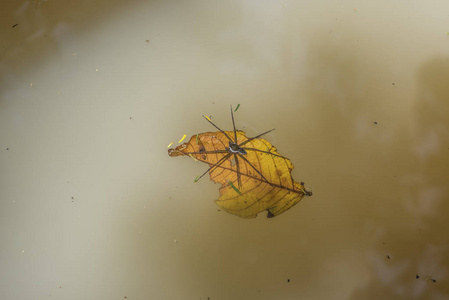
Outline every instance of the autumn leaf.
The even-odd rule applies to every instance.
[[[260,137],[267,132],[253,138],[248,138],[243,131],[235,130],[234,124],[234,131],[223,131],[210,121],[210,117],[205,119],[221,131],[209,132],[193,135],[189,141],[173,149],[169,149],[168,153],[171,157],[180,156],[188,156],[209,165],[209,169],[202,175],[196,178],[195,182],[208,172],[213,182],[222,184],[219,190],[220,196],[215,202],[225,211],[243,218],[255,218],[259,212],[268,211],[267,217],[274,217],[284,212],[294,206],[304,197],[312,194],[310,190],[305,188],[303,183],[299,183],[293,180],[291,173],[294,166],[289,159],[278,153],[276,148],[268,141]]]

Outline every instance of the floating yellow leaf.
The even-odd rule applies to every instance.
[[[261,136],[275,129],[270,130],[252,138],[248,138],[243,131],[236,130],[234,124],[234,131],[223,131],[204,115],[206,120],[220,131],[214,132],[207,132],[192,136],[188,142],[181,145],[174,149],[169,149],[168,153],[171,157],[188,155],[209,165],[209,169],[195,179],[195,183],[208,172],[212,181],[221,184],[220,195],[216,202],[223,210],[243,218],[253,218],[263,211],[268,211],[267,217],[274,217],[289,209],[299,202],[303,197],[312,195],[310,189],[306,189],[303,183],[299,183],[293,180],[291,173],[294,166],[289,159],[279,154],[274,146]]]

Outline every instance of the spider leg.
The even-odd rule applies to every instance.
[[[233,142],[231,138],[221,129],[217,126],[211,121],[203,115],[204,118],[211,124],[216,128],[227,137],[229,141]]]
[[[273,186],[273,184],[268,181],[261,173],[258,169],[257,171],[257,167],[256,169],[243,155],[239,155],[242,159],[246,161],[258,174],[268,183]]]
[[[181,152],[185,155],[194,154],[210,154],[223,153],[227,153],[230,151],[224,150],[213,150],[213,151],[191,152]]]
[[[241,176],[240,172],[240,168],[238,160],[238,158],[237,154],[234,153],[234,158],[236,163],[237,171],[237,176],[238,186],[240,190],[242,187]]]
[[[239,145],[238,146],[240,147],[254,139],[256,139],[276,129],[274,129],[274,128],[270,130],[260,134],[254,137],[250,138],[247,140],[243,142]]]
[[[234,119],[232,107],[232,105],[230,105],[231,114],[233,126],[234,132],[235,142],[233,143],[237,143],[237,136],[235,124]]]
[[[260,152],[273,155],[274,156],[276,156],[281,158],[288,159],[285,157],[280,155],[267,151],[260,150],[255,148],[252,148],[242,147],[242,149],[246,150],[257,151],[255,152]]]
[[[228,153],[228,154],[222,157],[218,162],[213,165],[200,176],[194,181],[196,182],[200,180],[203,176],[213,169],[218,167],[228,158],[232,155],[232,153]]]

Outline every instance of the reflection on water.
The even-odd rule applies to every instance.
[[[370,299],[448,299],[449,243],[445,229],[448,225],[449,113],[447,11],[449,4],[439,0],[431,6],[424,4],[332,2],[309,3],[282,1],[169,1],[82,1],[75,4],[46,1],[11,2],[2,6],[0,33],[0,168],[1,299],[114,299]],[[278,217],[243,220],[219,210],[212,200],[217,199],[219,186],[206,180],[193,184],[195,177],[205,171],[205,165],[168,158],[166,145],[180,137],[211,130],[200,116],[206,114],[230,131],[229,104],[240,105],[236,126],[250,136],[276,127],[265,138],[294,163],[293,176],[313,187],[314,195]]]

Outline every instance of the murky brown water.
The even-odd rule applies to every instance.
[[[449,299],[449,216],[449,84],[449,5],[446,1],[418,2],[383,1],[361,4],[356,1],[281,1],[80,1],[72,3],[30,1],[5,3],[0,14],[0,183],[0,299],[397,299]],[[240,103],[235,123],[250,136],[275,128],[266,138],[295,164],[294,178],[312,187],[315,194],[276,218],[243,219],[217,210],[218,187],[206,178],[194,185],[194,178],[206,170],[206,166],[185,158],[169,158],[166,145],[182,136],[214,130],[200,115],[207,114],[224,130],[230,130],[229,105]]]

